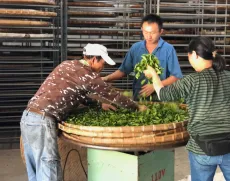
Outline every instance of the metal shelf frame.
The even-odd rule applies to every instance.
[[[85,45],[90,42],[101,43],[107,46],[109,52],[113,59],[118,63],[121,63],[121,58],[115,57],[117,56],[110,53],[115,53],[119,52],[124,56],[127,51],[133,43],[140,40],[141,35],[133,35],[133,33],[141,32],[141,28],[130,28],[130,23],[140,23],[141,19],[132,15],[139,14],[143,16],[147,14],[147,5],[148,0],[132,0],[134,1],[126,0],[102,1],[92,0],[88,1],[68,0],[64,2],[66,6],[64,9],[64,14],[68,14],[63,18],[63,27],[66,27],[66,32],[64,32],[63,40],[67,42],[66,51],[66,57],[70,59],[75,58],[79,59],[82,55],[82,50]],[[100,15],[100,17],[81,16],[77,16],[69,14],[70,11],[92,13],[92,12],[97,13],[110,13],[110,16],[108,17]],[[67,5],[72,2],[87,2],[104,3],[108,5],[104,7],[103,6],[99,7],[79,6]],[[80,27],[76,25],[70,24],[69,20],[76,20],[87,24]],[[102,73],[110,73],[114,71],[115,67],[110,68],[106,68]],[[99,24],[94,26],[94,27],[91,26],[86,22],[90,23],[90,21],[99,22]],[[91,32],[91,34],[77,34],[74,32],[80,32],[85,31]],[[114,23],[114,25],[104,25],[106,26],[99,25],[104,22],[107,23]],[[104,31],[109,32],[107,35]],[[132,85],[125,84],[130,87]],[[61,59],[64,60],[64,58]]]
[[[14,143],[19,143],[20,132],[20,128],[19,124],[22,113],[31,97],[35,94],[40,85],[51,71],[60,63],[61,41],[61,12],[64,12],[61,8],[61,0],[56,0],[56,5],[8,4],[4,4],[0,3],[0,8],[40,10],[46,12],[54,12],[58,15],[47,17],[32,15],[34,16],[16,15],[0,15],[0,19],[10,19],[14,20],[23,19],[37,21],[43,21],[51,24],[48,26],[34,26],[30,25],[26,26],[22,25],[6,26],[0,25],[0,88],[0,148],[5,147],[9,149],[13,147]],[[8,147],[2,145],[7,143]]]
[[[187,56],[187,52],[182,46],[188,44],[192,37],[200,36],[204,36],[212,38],[215,43],[217,49],[225,58],[229,66],[230,61],[228,53],[230,52],[229,45],[229,27],[230,23],[229,16],[229,0],[219,1],[215,0],[209,1],[200,0],[196,1],[189,1],[177,0],[173,2],[168,0],[149,0],[149,13],[156,13],[161,16],[166,23],[164,25],[164,29],[167,31],[179,29],[191,29],[190,33],[182,34],[173,34],[167,33],[162,36],[166,41],[183,39],[185,43],[175,43],[173,44],[178,53],[179,60],[184,61]],[[178,19],[181,19],[183,23],[182,24],[178,24],[174,21],[178,21]],[[189,64],[187,60],[187,67],[189,67]],[[190,69],[190,73],[194,70]],[[186,73],[188,73],[187,70],[186,68]]]
[[[164,26],[165,32],[162,36],[165,40],[172,44],[176,49],[180,65],[184,74],[190,73],[194,71],[187,60],[187,55],[186,48],[191,38],[202,35],[212,38],[216,45],[217,50],[224,56],[228,64],[230,63],[230,57],[227,52],[230,52],[230,35],[229,4],[230,0],[221,0],[223,1],[213,0],[208,1],[202,0],[195,1],[179,0],[172,1],[168,0],[116,0],[112,1],[100,0],[64,0],[62,4],[63,14],[61,15],[62,19],[62,34],[63,50],[61,60],[72,59],[81,59],[82,49],[87,43],[101,43],[108,47],[109,54],[116,62],[118,66],[112,67],[107,67],[102,71],[102,76],[114,72],[122,62],[125,55],[133,43],[137,42],[143,39],[141,28],[139,25],[143,16],[150,13],[155,13],[160,15],[164,21]],[[117,87],[127,89],[131,89],[131,84],[132,82],[129,76],[113,83]],[[93,7],[95,4],[85,6],[81,5],[78,6],[68,5],[72,2],[81,2],[98,3],[107,4],[103,7]],[[67,12],[71,11],[77,12],[78,16]],[[93,16],[93,13],[101,13],[97,16]],[[72,25],[70,20],[76,21]],[[83,11],[84,15],[78,15]],[[90,24],[93,21],[95,25]],[[78,22],[83,24],[75,24]]]

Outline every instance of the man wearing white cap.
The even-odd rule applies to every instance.
[[[86,95],[94,94],[110,102],[126,108],[142,111],[147,107],[138,105],[130,99],[113,90],[108,84],[103,81],[98,73],[103,69],[105,62],[111,65],[115,65],[115,63],[108,55],[107,48],[102,45],[96,44],[87,44],[84,48],[83,52],[84,58],[78,61],[74,60],[70,61],[64,61],[53,70],[43,83],[35,95],[29,100],[27,107],[23,113],[21,120],[21,131],[24,148],[24,152],[26,163],[28,177],[29,181],[40,181],[49,180],[62,181],[62,174],[60,162],[60,157],[58,151],[56,126],[58,121],[64,121],[68,116],[73,108],[77,108],[80,104],[87,105],[94,103],[99,105],[97,101],[93,101]],[[116,108],[109,104],[101,104],[102,108],[106,110]]]

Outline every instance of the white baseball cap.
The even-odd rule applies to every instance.
[[[90,43],[86,45],[83,50],[83,55],[99,56],[101,56],[105,61],[106,62],[110,65],[114,65],[116,64],[108,55],[107,48],[105,46],[98,44],[90,44]]]

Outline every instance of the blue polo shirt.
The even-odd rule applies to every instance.
[[[160,64],[163,69],[163,73],[160,77],[162,81],[172,75],[178,78],[182,78],[182,74],[178,60],[174,47],[170,44],[166,42],[161,38],[160,38],[157,46],[152,53],[153,54],[160,60]],[[131,49],[127,53],[123,62],[119,68],[119,70],[123,72],[128,75],[129,74],[134,71],[134,68],[136,64],[140,62],[142,58],[140,57],[144,54],[148,54],[149,53],[145,45],[147,41],[143,40],[132,45]],[[133,90],[134,100],[138,100],[140,90],[143,85],[141,85],[141,80],[146,79],[143,73],[138,80],[134,78],[133,85]]]

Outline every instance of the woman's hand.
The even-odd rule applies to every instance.
[[[145,70],[144,71],[145,76],[148,78],[152,78],[154,75],[155,74],[156,74],[155,68],[154,70],[151,66],[147,66],[147,69]]]

